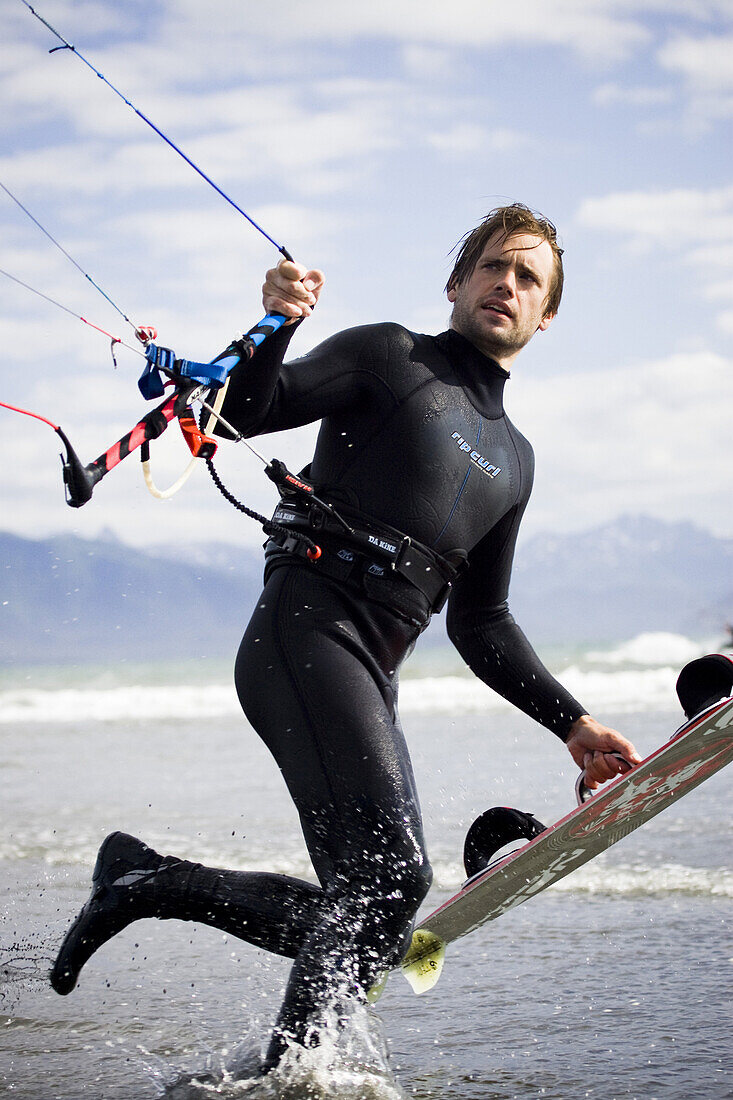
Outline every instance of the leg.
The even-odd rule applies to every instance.
[[[298,808],[312,860],[326,892],[308,883],[280,876],[212,869],[158,854],[134,838],[112,833],[100,850],[90,898],[68,932],[50,977],[54,988],[63,995],[72,991],[82,966],[101,945],[133,921],[145,917],[174,918],[207,923],[272,952],[296,958],[277,1033],[301,1037],[318,1008],[332,1003],[340,974],[349,973],[352,992],[367,990],[382,967],[399,959],[412,917],[429,886],[430,871],[424,855],[419,809],[409,759],[396,714],[393,681],[399,663],[415,636],[411,628],[372,605],[371,612],[351,606],[328,588],[310,595],[288,596],[292,570],[276,570],[244,640],[237,667],[237,681],[244,708],[277,758]]]
[[[82,967],[99,947],[135,920],[152,917],[163,919],[174,918],[208,924],[276,954],[294,958],[308,935],[321,919],[324,903],[323,891],[315,885],[281,875],[212,869],[170,856],[163,857],[136,838],[117,831],[106,838],[99,851],[93,877],[91,896],[67,932],[50,975],[51,985],[62,996],[72,992]]]
[[[268,1065],[277,1062],[289,1040],[305,1045],[315,1038],[327,1012],[345,996],[363,997],[381,969],[397,962],[406,947],[412,920],[432,877],[424,850],[421,820],[410,760],[396,713],[395,687],[398,664],[414,640],[415,630],[377,605],[353,600],[346,592],[308,570],[290,566],[274,570],[243,641],[237,661],[236,682],[245,713],[275,756],[297,807],[308,847],[325,893],[326,909],[297,954],[268,1056]]]

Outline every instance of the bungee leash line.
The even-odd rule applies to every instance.
[[[275,247],[285,259],[292,261],[293,257],[285,247],[277,241],[227,194],[148,117],[140,110],[94,66],[85,56],[32,7],[28,0],[20,1],[62,44],[49,51],[51,53],[66,49],[70,50],[129,107],[133,110],[136,115],[161,138],[229,204],[241,215],[264,237]]]

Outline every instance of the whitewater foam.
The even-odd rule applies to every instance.
[[[592,650],[587,653],[585,659],[589,662],[611,665],[633,664],[649,668],[670,665],[681,667],[710,649],[682,635],[666,632],[647,632],[639,635],[609,650]]]
[[[107,688],[23,689],[0,692],[0,723],[9,724],[48,722],[58,723],[107,722],[131,722],[140,716],[144,721],[172,719],[222,718],[241,713],[234,689],[228,685],[206,685],[140,686],[132,685]]]
[[[242,717],[232,682],[217,679],[226,674],[207,665],[209,682],[204,682],[205,672],[201,665],[172,667],[171,663],[145,667],[137,682],[132,682],[133,672],[122,669],[115,681],[109,671],[86,684],[83,670],[47,675],[44,686],[15,688],[6,671],[0,691],[0,724],[45,723],[101,723]],[[617,646],[578,653],[569,665],[552,669],[559,681],[587,707],[624,713],[677,710],[675,683],[680,670],[686,662],[714,648],[675,633],[644,633]],[[400,708],[404,713],[479,714],[506,708],[508,704],[474,676],[457,668],[455,650],[437,651],[432,660],[418,658],[413,666],[407,663],[400,687]],[[44,683],[43,673],[38,672],[37,685]]]
[[[639,864],[606,866],[602,863],[594,863],[585,866],[566,878],[559,881],[551,889],[561,892],[613,896],[654,896],[677,895],[713,898],[733,898],[733,871],[723,867],[702,868],[686,866],[678,863],[667,863],[651,867]]]
[[[703,868],[670,862],[649,865],[642,863],[609,865],[606,861],[594,861],[554,885],[550,889],[571,893],[618,895],[656,895],[675,894],[733,898],[733,869],[724,866]],[[191,858],[210,866],[226,866],[233,869],[260,872],[274,872],[313,882],[315,878],[310,860],[302,847],[296,844],[289,850],[281,846],[274,852],[271,846],[253,841],[223,845],[198,836],[192,848],[191,837],[168,832],[146,835],[145,840],[159,851]],[[36,862],[51,868],[59,867],[78,868],[83,876],[93,866],[102,837],[97,833],[85,834],[57,829],[42,831],[15,831],[0,838],[0,862]],[[458,859],[445,858],[445,851],[431,858],[434,890],[450,895],[457,892],[466,876]]]
[[[168,720],[242,718],[234,688],[228,685],[211,685],[137,686],[118,686],[109,688],[19,689],[0,692],[0,724],[50,723],[57,724],[154,722]],[[593,708],[623,712],[678,709],[674,688],[679,667],[602,671],[571,665],[557,677],[583,704]],[[475,677],[452,675],[417,679],[405,678],[400,686],[400,708],[403,713],[428,714],[480,714],[506,708],[510,705]]]

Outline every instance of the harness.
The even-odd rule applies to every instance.
[[[452,551],[450,559],[437,553],[417,540],[384,524],[374,522],[351,509],[337,510],[316,496],[310,482],[301,474],[298,479],[304,489],[294,489],[291,482],[280,486],[281,500],[274,513],[265,558],[270,564],[277,555],[288,554],[305,560],[312,568],[333,579],[355,584],[370,597],[388,603],[409,616],[421,620],[441,610],[445,605],[454,581],[466,564],[465,551]]]

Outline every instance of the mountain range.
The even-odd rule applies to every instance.
[[[518,551],[510,601],[515,616],[531,638],[555,643],[564,641],[583,642],[622,640],[646,631],[670,631],[701,639],[722,635],[733,618],[733,539],[719,538],[690,523],[668,523],[642,516],[628,516],[582,533],[559,535],[540,534],[527,541]]]
[[[67,535],[36,540],[0,532],[0,660],[6,664],[127,661],[233,656],[262,582],[261,551],[226,544],[132,548],[110,537],[90,541]],[[689,523],[668,523],[646,517],[625,517],[583,533],[538,534],[521,544],[515,564],[510,602],[515,617],[532,641],[540,645],[573,645],[619,641],[646,631],[671,631],[698,638],[721,636],[733,616],[733,540],[720,538]],[[430,631],[424,641],[446,642],[443,625]]]

